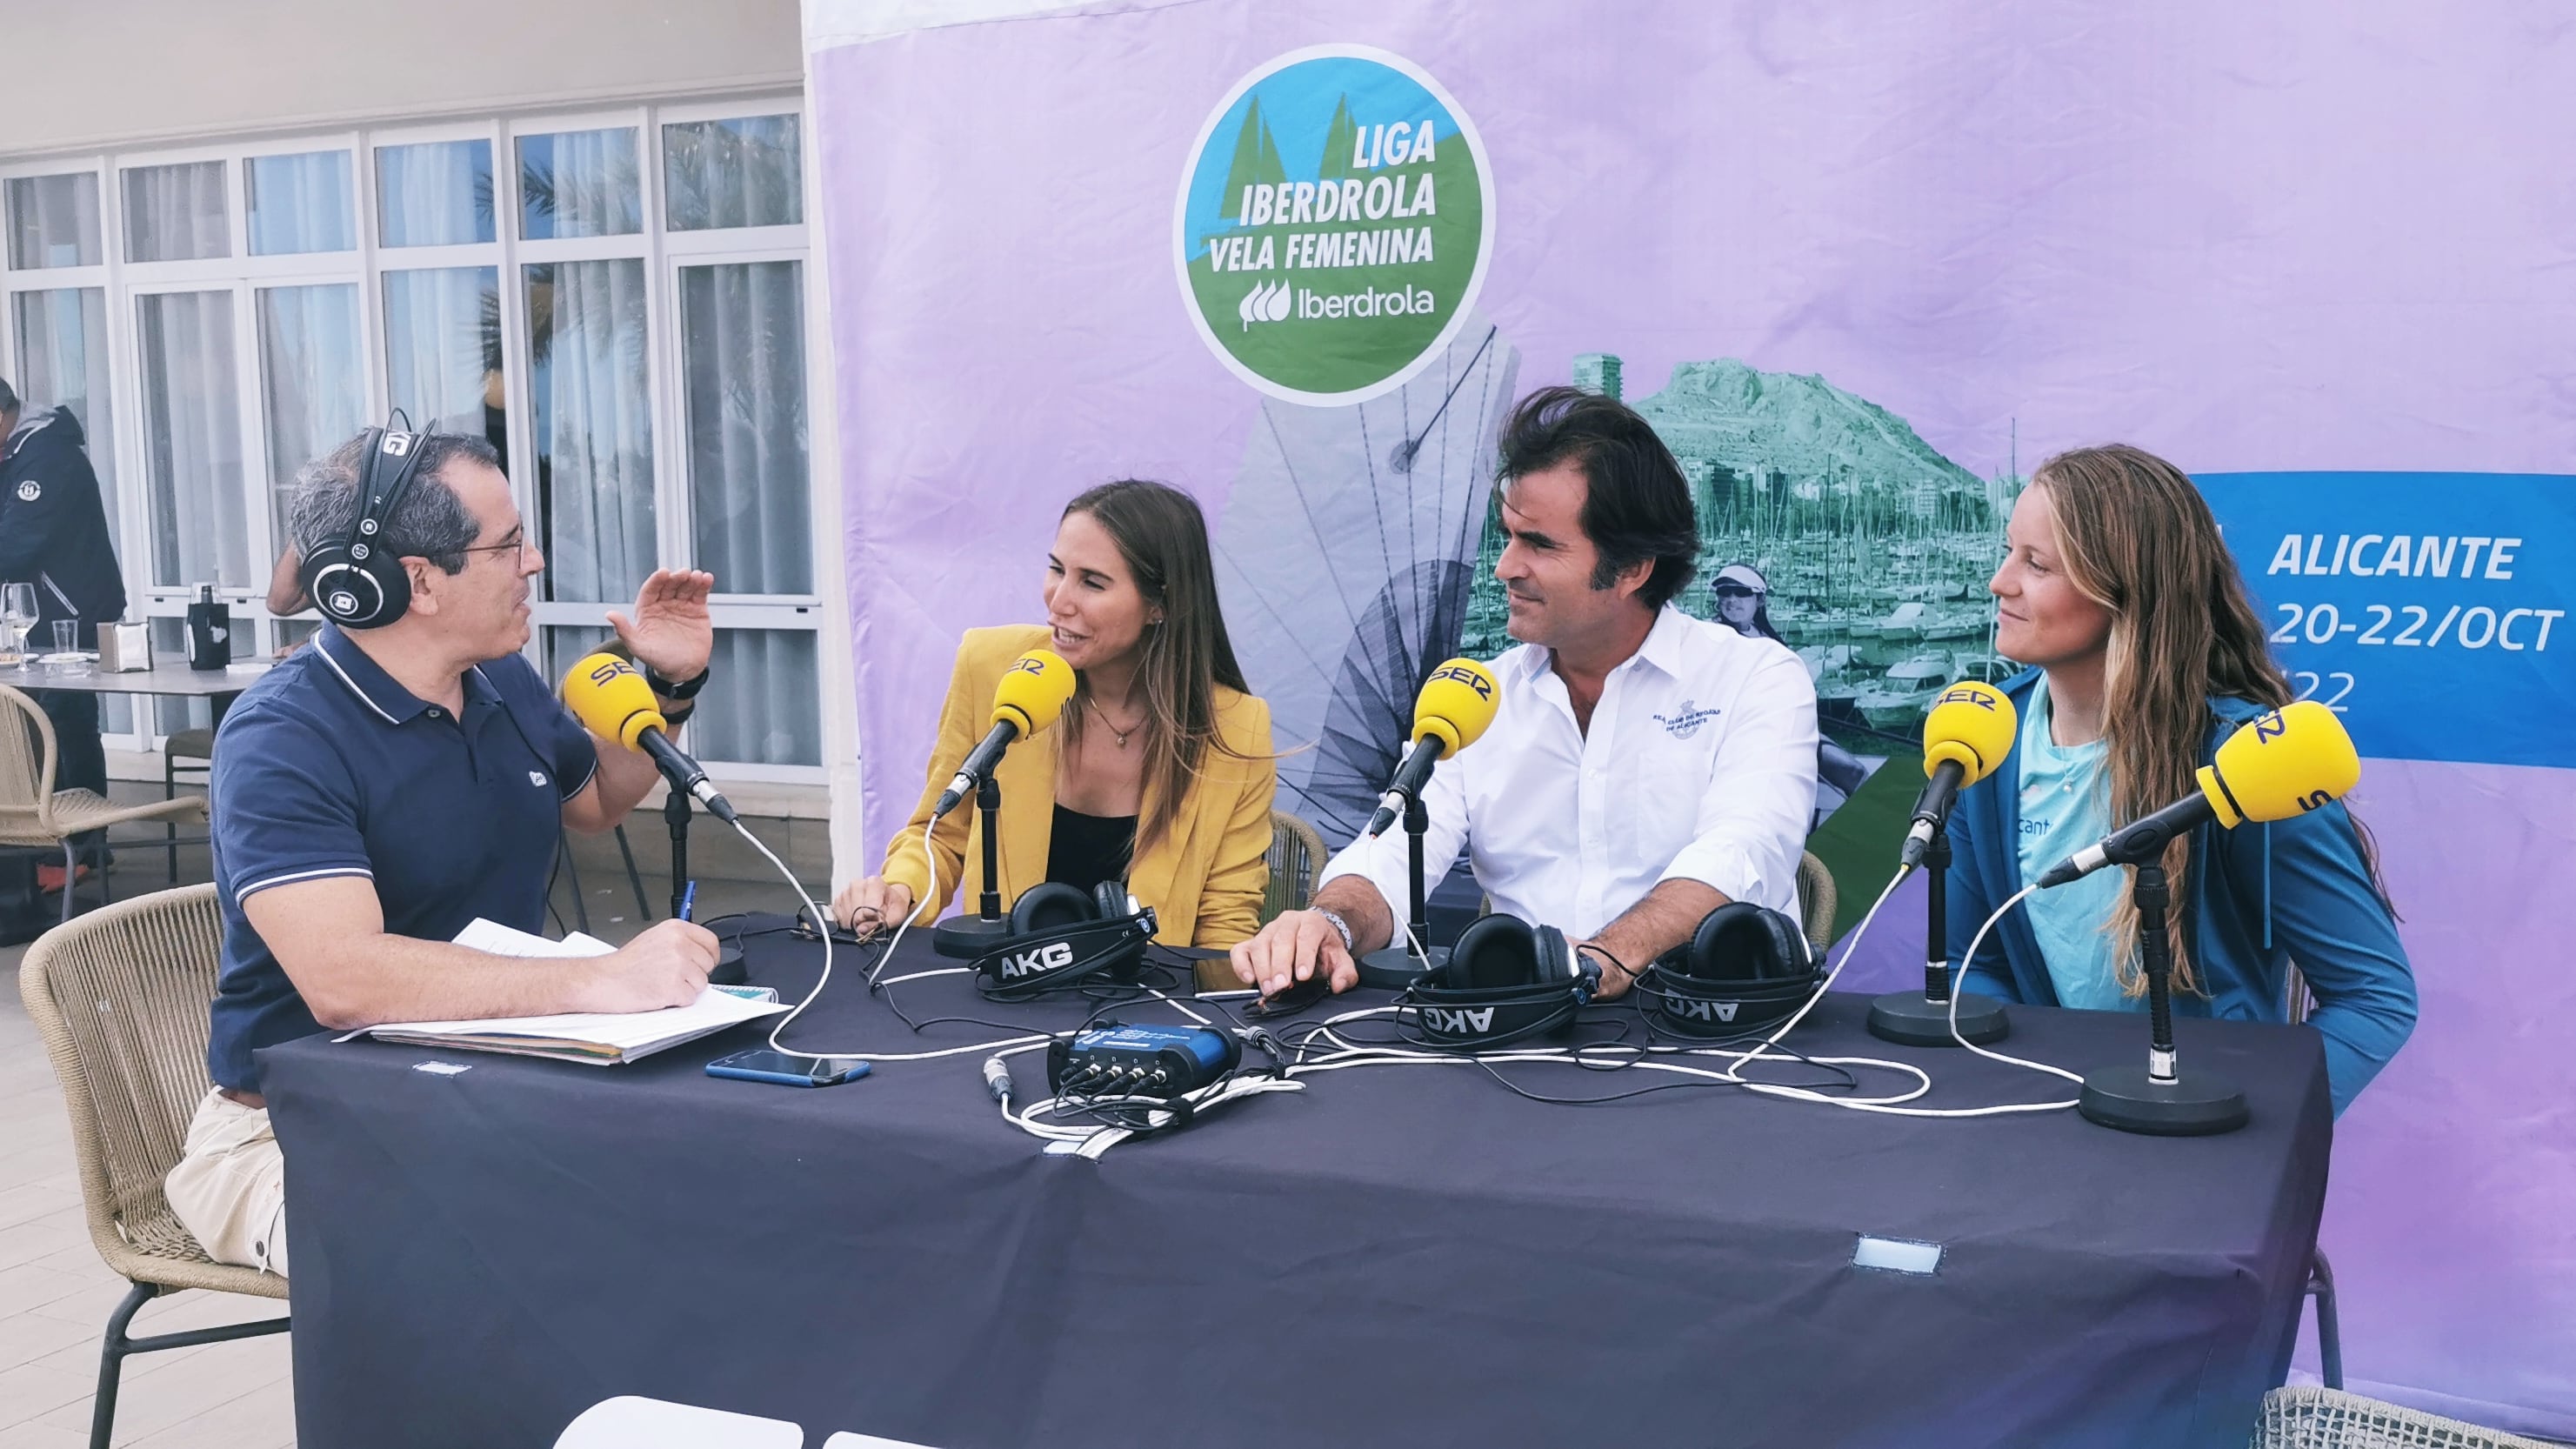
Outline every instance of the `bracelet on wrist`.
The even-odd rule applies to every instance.
[[[704,687],[711,674],[711,668],[702,668],[697,675],[687,681],[672,681],[648,663],[642,665],[642,672],[648,685],[657,696],[684,703],[694,698]]]
[[[663,712],[666,728],[675,729],[683,725],[692,717],[697,706],[693,703],[687,703],[676,709]]]

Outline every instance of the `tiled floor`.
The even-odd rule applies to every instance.
[[[103,1266],[88,1236],[64,1109],[57,1084],[15,987],[24,947],[0,948],[0,1449],[73,1449],[86,1444],[102,1329],[128,1285]],[[275,1449],[295,1443],[289,1339],[284,1335],[143,1355],[126,1361],[115,1443],[159,1449]],[[701,817],[692,834],[692,863],[701,880],[699,918],[742,909],[787,910],[794,901],[771,868],[730,832]],[[621,942],[644,925],[612,836],[577,842],[576,854],[594,935]],[[153,1302],[139,1313],[131,1331],[145,1334],[274,1316],[282,1305],[268,1300],[191,1291]],[[818,821],[746,821],[818,891],[828,874],[824,825]],[[667,908],[667,839],[659,817],[638,817],[629,831],[656,919]],[[167,885],[162,849],[119,836],[114,881],[118,899]],[[184,883],[209,879],[203,846],[181,849],[179,878]],[[564,922],[573,920],[571,886],[559,877],[554,899]],[[120,783],[117,798],[145,798]]]

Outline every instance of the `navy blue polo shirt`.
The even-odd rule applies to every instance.
[[[463,677],[463,718],[409,693],[334,625],[328,625],[244,692],[228,711],[216,740],[210,798],[214,867],[224,928],[220,982],[213,1008],[208,1068],[217,1085],[256,1092],[255,1049],[323,1030],[244,913],[242,900],[270,887],[332,876],[371,877],[389,934],[444,942],[478,916],[524,931],[542,931],[563,803],[584,788],[598,766],[594,743],[524,658],[514,654],[473,667]]]

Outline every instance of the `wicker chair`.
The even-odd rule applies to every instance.
[[[1259,920],[1266,923],[1286,911],[1305,908],[1311,901],[1318,873],[1328,856],[1318,828],[1293,813],[1272,811],[1273,837],[1267,857],[1269,876]]]
[[[59,746],[50,720],[31,697],[15,689],[0,685],[0,845],[60,846],[65,862],[62,921],[71,920],[78,870],[74,837],[128,821],[170,819],[205,821],[206,805],[202,798],[192,797],[121,807],[88,790],[54,790]],[[112,899],[107,869],[97,870],[102,906]]]
[[[2248,1449],[2550,1449],[2544,1442],[2481,1427],[2326,1388],[2294,1385],[2269,1392]]]
[[[105,908],[49,932],[30,947],[20,971],[20,991],[63,1089],[93,1244],[107,1265],[134,1285],[107,1322],[94,1407],[91,1444],[106,1449],[111,1440],[122,1362],[127,1355],[276,1333],[291,1326],[287,1317],[135,1339],[125,1332],[142,1304],[167,1291],[196,1288],[277,1299],[288,1297],[286,1279],[251,1268],[214,1264],[174,1216],[163,1194],[163,1178],[180,1158],[188,1124],[209,1086],[205,1055],[222,931],[213,884],[151,894]]]
[[[1825,863],[1810,851],[1802,854],[1797,873],[1797,890],[1803,906],[1803,928],[1820,959],[1831,946],[1838,903],[1837,887]]]

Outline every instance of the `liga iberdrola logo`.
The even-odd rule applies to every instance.
[[[1321,46],[1280,55],[1243,79],[1214,108],[1191,151],[1175,211],[1175,259],[1186,304],[1198,332],[1228,369],[1266,395],[1311,406],[1354,403],[1401,386],[1449,344],[1481,285],[1493,239],[1492,182],[1485,149],[1465,113],[1428,74],[1394,54],[1360,46]]]

